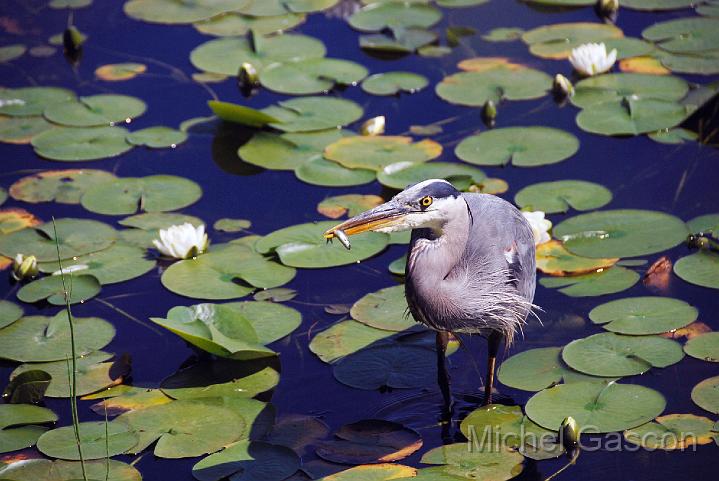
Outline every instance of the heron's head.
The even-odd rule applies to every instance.
[[[335,231],[341,230],[348,235],[369,231],[388,233],[415,229],[428,228],[440,231],[447,222],[467,215],[467,205],[461,194],[451,183],[441,179],[430,179],[411,186],[398,194],[386,203],[358,215],[340,224],[325,232],[325,238],[332,239],[335,235]]]

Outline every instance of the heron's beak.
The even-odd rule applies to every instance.
[[[401,224],[405,216],[410,212],[409,208],[394,201],[388,201],[388,202],[356,216],[326,231],[323,236],[327,239],[332,239],[337,236],[336,232],[341,231],[348,236],[367,231],[376,231],[383,228],[387,228],[397,224]]]

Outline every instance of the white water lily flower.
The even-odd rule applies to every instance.
[[[611,69],[616,60],[617,50],[613,49],[610,53],[607,53],[605,43],[587,43],[573,49],[569,57],[570,62],[576,71],[585,76],[591,76],[603,73]]]
[[[207,234],[205,232],[205,226],[201,225],[195,228],[191,223],[185,223],[181,225],[174,225],[166,229],[160,229],[159,232],[160,239],[152,240],[155,246],[164,256],[180,259],[186,259],[202,253],[206,250],[209,243]]]
[[[57,276],[63,274],[67,275],[68,274],[79,271],[88,269],[90,267],[85,264],[74,264],[76,265],[67,266],[52,273],[53,276]]]
[[[552,226],[552,222],[545,218],[545,213],[541,211],[532,211],[534,212],[523,211],[522,214],[529,223],[533,233],[535,245],[538,245],[547,242],[551,239],[549,232]]]

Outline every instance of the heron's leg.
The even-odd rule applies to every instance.
[[[488,336],[488,358],[487,375],[485,381],[485,396],[484,405],[491,404],[492,400],[492,393],[494,381],[496,363],[496,359],[503,335],[498,332],[494,331]]]
[[[446,360],[446,354],[449,338],[449,333],[446,331],[436,331],[437,368],[438,382],[444,400],[444,407],[447,412],[451,412],[452,406],[452,401],[449,376]]]

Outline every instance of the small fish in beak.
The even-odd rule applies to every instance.
[[[341,230],[334,230],[334,235],[347,250],[351,250],[351,244],[349,239],[345,232]]]

